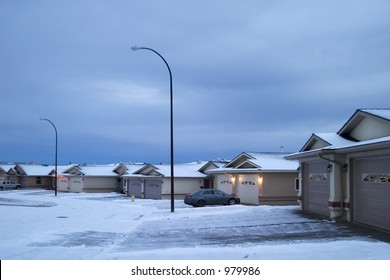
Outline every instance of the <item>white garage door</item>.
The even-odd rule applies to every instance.
[[[354,178],[353,195],[353,220],[356,222],[383,229],[390,230],[390,157],[380,157],[378,158],[369,158],[355,159],[353,163]]]
[[[69,190],[71,192],[83,192],[84,184],[84,179],[81,177],[72,177],[71,179],[70,177],[70,181]]]
[[[303,189],[303,207],[304,211],[313,213],[328,217],[330,216],[329,204],[330,192],[330,182],[329,173],[327,172],[328,162],[324,161],[319,162],[305,163],[303,166],[304,180],[302,185]]]
[[[259,203],[259,187],[257,177],[259,176],[255,175],[240,175],[239,177],[239,181],[236,188],[237,194],[241,201],[241,203],[258,205]]]

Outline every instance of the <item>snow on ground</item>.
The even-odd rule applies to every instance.
[[[198,260],[207,259],[220,260],[224,259],[239,260],[261,259],[270,260],[339,260],[346,259],[353,260],[390,259],[390,244],[387,239],[376,239],[372,235],[358,231],[347,224],[312,218],[301,214],[296,206],[246,206],[242,205],[196,208],[186,205],[180,200],[175,201],[175,213],[170,213],[170,200],[147,200],[137,199],[133,202],[128,198],[120,194],[59,193],[56,197],[52,191],[23,189],[0,192],[0,236],[0,259],[5,260],[58,260],[155,259]]]

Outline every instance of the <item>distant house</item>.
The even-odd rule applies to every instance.
[[[20,178],[20,183],[23,188],[53,188],[55,179],[54,180],[54,175],[51,175],[54,169],[53,166],[46,165],[24,164],[17,164],[14,168]]]
[[[300,174],[301,186],[299,194],[300,207],[304,211],[334,219],[345,220],[384,229],[390,231],[390,109],[358,109],[342,127],[335,133],[315,133],[307,141],[298,153],[287,155],[286,159],[299,160],[300,164]]]
[[[127,169],[121,164],[110,164],[108,165],[73,165],[63,170],[58,176],[58,190],[68,192],[114,192],[119,189],[120,179],[120,175],[124,173]]]
[[[136,197],[142,198],[159,199],[171,197],[171,168],[170,164],[146,164],[134,171],[134,166],[132,166],[132,170],[123,176],[124,191],[130,196],[134,195]],[[195,162],[193,163],[174,164],[174,193],[176,198],[183,198],[185,194],[189,193],[202,188],[212,188],[212,182],[208,175],[204,172],[209,168],[216,168],[218,163],[206,162]]]
[[[18,174],[14,168],[16,166],[13,164],[1,164],[0,167],[0,180],[5,181],[12,181],[16,183],[20,183],[20,178],[18,175]]]
[[[298,190],[296,187],[296,181],[298,177],[298,162],[284,159],[285,154],[281,153],[252,153],[244,152],[220,168],[209,170],[206,173],[214,176],[214,187],[228,193],[234,193],[240,198],[242,203],[257,205],[260,204],[296,204]]]

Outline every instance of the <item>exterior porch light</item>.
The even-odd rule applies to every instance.
[[[328,164],[327,169],[328,174],[329,173],[333,171],[332,170],[333,165],[332,164]]]
[[[173,133],[173,90],[172,73],[168,63],[167,62],[162,55],[155,50],[147,47],[140,47],[134,46],[130,48],[134,51],[141,50],[147,50],[152,52],[156,54],[162,59],[166,66],[168,70],[170,78],[170,155],[171,175],[171,212],[174,212],[174,154]]]

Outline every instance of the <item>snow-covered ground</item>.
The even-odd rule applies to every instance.
[[[135,260],[146,259],[163,260],[171,259],[182,260],[191,259],[230,260],[339,260],[346,259],[353,260],[390,259],[390,243],[375,238],[366,233],[362,234],[345,224],[307,217],[299,212],[297,206],[246,206],[242,205],[195,208],[186,205],[180,200],[175,201],[175,213],[170,213],[170,200],[145,200],[137,199],[133,202],[128,198],[116,193],[104,194],[89,194],[59,193],[56,197],[51,190],[9,190],[0,192],[0,259],[5,260],[84,260],[106,260],[110,259]]]

